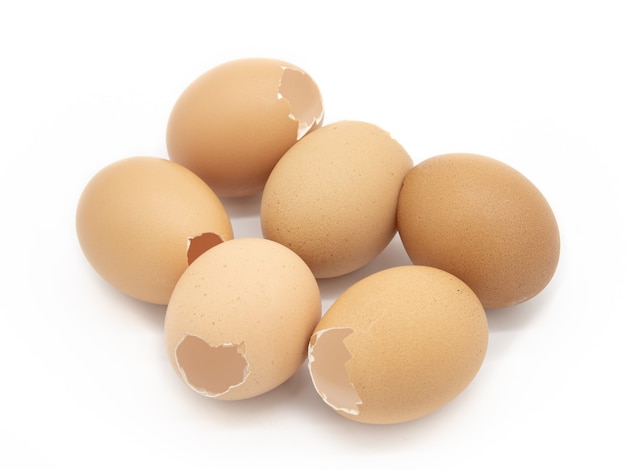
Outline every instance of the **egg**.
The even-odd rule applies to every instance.
[[[485,312],[478,298],[464,282],[444,271],[426,266],[396,266],[372,274],[355,283],[340,295],[323,316],[310,339],[308,358],[310,375],[316,390],[325,403],[339,414],[354,421],[372,424],[392,424],[414,420],[436,411],[454,399],[473,381],[485,358],[488,341],[488,328]]]
[[[223,400],[239,400],[255,397],[276,388],[293,375],[306,359],[308,340],[321,315],[321,296],[316,280],[307,265],[292,251],[280,244],[261,238],[237,238],[218,245],[202,254],[188,267],[177,283],[166,311],[164,330],[167,353],[174,371],[194,391],[205,396]]]
[[[352,272],[370,262],[388,245],[396,232],[396,211],[398,195],[404,176],[413,166],[412,160],[404,148],[385,131],[374,124],[358,121],[342,121],[324,126],[302,139],[287,151],[273,169],[262,193],[260,217],[263,236],[285,245],[297,253],[309,266],[317,278],[331,278]]]
[[[178,279],[186,268],[200,253],[225,240],[233,238],[231,222],[219,198],[200,178],[183,166],[162,158],[143,156],[121,159],[100,170],[87,184],[80,196],[76,212],[76,227],[79,244],[88,261],[99,275],[122,292],[139,300],[157,304],[166,304]]]
[[[486,156],[473,154],[446,154],[433,157],[419,163],[406,176],[398,200],[397,219],[400,238],[413,263],[436,267],[449,272],[460,278],[472,288],[486,308],[502,308],[518,304],[532,298],[544,289],[555,273],[560,254],[560,239],[558,225],[550,205],[536,186],[517,170],[502,162]]]
[[[166,143],[170,159],[187,167],[200,176],[220,197],[240,197],[260,193],[266,180],[275,164],[292,145],[322,124],[324,112],[321,94],[317,85],[305,71],[293,64],[280,60],[268,58],[245,58],[227,62],[210,69],[195,80],[183,91],[171,110],[166,131]]]

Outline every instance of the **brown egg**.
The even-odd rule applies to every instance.
[[[399,423],[420,418],[442,407],[461,393],[472,381],[482,365],[487,350],[488,332],[486,316],[480,301],[467,285],[449,273],[425,266],[400,266],[380,271],[365,278],[350,287],[332,304],[315,329],[309,344],[309,370],[317,392],[330,407],[346,418],[364,423],[383,424]]]
[[[413,166],[412,160],[402,146],[385,131],[373,124],[356,121],[343,121],[322,127],[293,146],[276,165],[269,178],[263,191],[260,214],[263,237],[285,244],[305,260],[317,278],[330,278],[351,272],[365,265],[379,254],[388,244],[396,233],[396,211],[398,195],[404,176]]]
[[[448,154],[430,158],[418,164],[407,174],[399,196],[397,215],[398,229],[403,244],[413,263],[437,267],[456,275],[474,290],[486,308],[498,308],[518,304],[536,295],[549,283],[557,267],[560,249],[559,231],[555,217],[547,201],[538,189],[523,175],[504,163],[484,156],[471,154]]]
[[[275,388],[292,376],[305,360],[309,338],[321,315],[321,298],[317,282],[306,264],[293,252],[280,244],[260,238],[240,238],[222,243],[201,255],[182,275],[175,288],[166,312],[165,325],[165,337],[167,353],[174,370],[191,389],[203,395],[224,400],[239,400],[257,396]]]
[[[168,122],[166,139],[170,159],[187,167],[204,179],[218,195],[229,197],[245,196],[260,192],[273,167],[286,151],[302,137],[321,125],[323,118],[322,98],[316,83],[299,67],[283,61],[265,58],[247,58],[224,63],[204,73],[185,89],[173,107]]]
[[[76,226],[79,243],[88,261],[103,278],[119,290],[139,300],[159,304],[166,304],[179,277],[193,259],[211,246],[233,237],[231,223],[222,203],[215,194],[200,178],[184,167],[168,160],[154,157],[131,157],[113,163],[99,171],[89,182],[83,191],[77,207]]]

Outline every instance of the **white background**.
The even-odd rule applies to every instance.
[[[477,465],[481,468],[624,468],[625,372],[626,199],[622,176],[626,137],[626,17],[620,1],[356,1],[163,2],[130,0],[101,2],[58,1],[4,2],[0,8],[0,212],[1,216],[0,399],[0,467],[16,469],[39,463],[44,468],[234,468],[270,464],[277,468],[354,468],[365,463],[449,469]],[[417,161],[441,153],[460,151],[480,153],[502,160],[525,174],[548,197],[560,225],[562,240],[561,261],[553,281],[538,297],[516,308],[489,313],[490,345],[483,367],[468,389],[448,406],[418,421],[392,426],[362,425],[338,416],[317,397],[304,367],[282,387],[258,398],[240,402],[219,402],[194,394],[172,372],[164,351],[162,329],[165,308],[143,304],[117,293],[95,274],[79,250],[74,228],[75,205],[85,184],[98,170],[115,160],[134,155],[166,156],[164,133],[170,109],[180,93],[197,75],[225,61],[250,56],[276,57],[299,65],[316,80],[324,96],[327,123],[344,119],[366,120],[387,129]],[[397,238],[376,261],[354,274],[322,283],[324,309],[349,285],[374,270],[408,261]],[[257,199],[228,203],[237,236],[260,236]]]

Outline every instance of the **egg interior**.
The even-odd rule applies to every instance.
[[[216,346],[209,345],[203,339],[191,334],[186,334],[177,346],[175,354],[177,366],[185,383],[197,393],[210,397],[217,397],[244,383],[249,375],[250,371],[245,355],[245,343],[235,344],[227,343]]]
[[[313,385],[326,404],[337,411],[342,411],[351,415],[358,415],[358,406],[363,403],[350,380],[345,366],[352,356],[344,344],[344,339],[354,332],[352,328],[331,328],[319,331],[312,336],[309,348],[309,361],[308,366]]]
[[[288,102],[290,109],[289,117],[298,123],[298,128],[296,140],[300,140],[303,136],[307,134],[312,130],[320,126],[323,121],[324,112],[322,98],[319,89],[313,80],[307,74],[300,70],[291,67],[283,66],[283,72],[280,81],[278,92],[278,99],[283,99]]]
[[[206,232],[199,235],[191,237],[188,237],[187,250],[187,263],[190,264],[203,253],[216,245],[225,241],[220,235],[212,232]]]

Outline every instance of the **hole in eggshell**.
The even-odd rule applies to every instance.
[[[358,405],[363,403],[349,379],[345,365],[352,357],[343,340],[354,331],[349,328],[330,328],[316,333],[312,339],[309,349],[309,370],[315,388],[324,401],[335,410],[342,411],[352,415],[359,415]]]
[[[313,129],[320,127],[323,117],[323,108],[321,94],[315,82],[305,73],[301,71],[285,67],[280,81],[278,97],[279,99],[283,98],[288,101],[291,111],[289,117],[299,123],[297,136],[297,140],[299,140]]]
[[[192,389],[201,394],[210,397],[217,397],[244,383],[249,374],[249,368],[245,356],[245,347],[244,343],[237,345],[227,343],[216,347],[210,345],[200,338],[186,334],[176,348],[176,359],[178,368],[185,381]]]
[[[211,248],[223,242],[223,239],[215,233],[208,232],[197,236],[188,238],[187,255],[187,261],[189,266],[194,261],[202,254]]]

